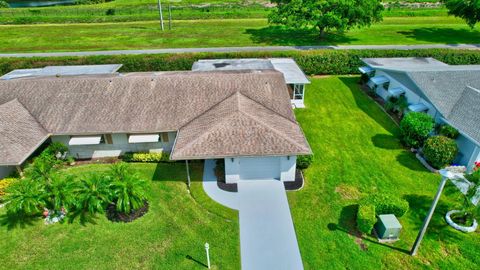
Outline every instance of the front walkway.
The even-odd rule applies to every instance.
[[[282,182],[277,180],[259,180],[239,181],[238,186],[238,193],[223,191],[219,189],[215,181],[215,177],[213,173],[214,161],[205,160],[204,181],[203,186],[206,192],[211,198],[228,207],[239,210],[240,232],[241,260],[242,269],[247,270],[257,269],[296,270],[301,270],[303,267],[288,203],[285,188]]]

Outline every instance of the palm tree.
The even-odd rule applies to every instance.
[[[111,186],[106,176],[102,174],[94,173],[96,174],[90,174],[83,177],[78,181],[76,186],[74,190],[75,198],[74,204],[75,206],[75,212],[74,216],[80,215],[81,220],[85,220],[88,216],[92,216],[98,213],[103,213],[106,207],[111,201]]]
[[[116,211],[123,213],[128,214],[135,210],[137,210],[144,206],[147,198],[147,182],[136,173],[129,169],[128,164],[122,162],[112,165],[109,174],[112,181],[113,200],[116,205]]]
[[[7,212],[10,214],[23,216],[39,214],[42,210],[46,203],[46,196],[45,190],[42,184],[37,181],[27,178],[17,181],[13,184],[7,188],[6,193],[5,200]]]

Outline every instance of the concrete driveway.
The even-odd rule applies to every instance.
[[[242,269],[277,269],[294,270],[303,269],[300,253],[287,199],[286,192],[283,183],[277,180],[251,180],[247,181],[241,181],[238,183],[241,257],[241,261]]]
[[[303,267],[285,189],[283,183],[277,180],[243,180],[238,183],[238,192],[227,192],[219,189],[213,170],[215,166],[215,160],[205,160],[203,187],[206,193],[214,200],[223,205],[239,211],[241,258],[242,270],[301,270]]]

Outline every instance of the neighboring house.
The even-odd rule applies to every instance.
[[[370,88],[374,89],[379,96],[386,100],[393,96],[405,95],[409,103],[408,111],[424,112],[432,115],[437,123],[447,123],[460,131],[460,135],[457,141],[460,153],[455,162],[471,168],[476,160],[480,162],[480,65],[449,65],[432,58],[367,58],[361,60],[367,65],[358,69],[369,78],[367,84]]]
[[[65,143],[69,148],[69,155],[79,159],[85,159],[120,156],[127,152],[171,151],[171,160],[224,159],[227,183],[245,179],[278,179],[282,181],[291,181],[295,180],[296,156],[311,153],[310,148],[294,116],[283,74],[274,70],[244,70],[239,71],[181,72],[153,72],[120,74],[78,75],[32,76],[0,81],[0,167],[4,177],[6,172],[21,164],[46,140]]]
[[[192,67],[192,71],[203,71],[226,70],[264,70],[275,69],[283,74],[287,85],[291,101],[294,108],[305,108],[304,102],[305,90],[305,86],[311,83],[306,76],[294,60],[290,58],[273,58],[267,59],[253,58],[251,59],[216,59],[200,60],[194,63]]]

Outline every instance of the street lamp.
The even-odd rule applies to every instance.
[[[208,270],[209,269],[211,268],[210,264],[209,251],[209,244],[207,243],[205,243],[205,247],[207,259]]]
[[[428,226],[430,222],[434,212],[442,193],[446,183],[449,179],[453,179],[461,177],[461,174],[457,173],[454,173],[448,170],[444,169],[443,169],[439,171],[439,172],[442,177],[441,181],[433,202],[431,206],[427,216],[425,219],[421,229],[410,252],[411,255],[414,256],[417,254],[421,241],[422,241]]]

